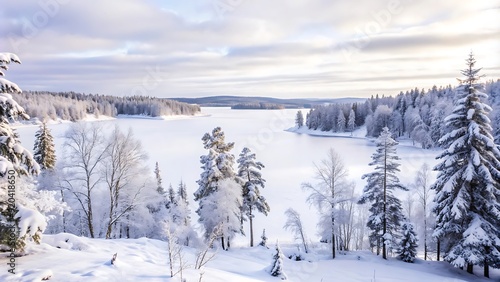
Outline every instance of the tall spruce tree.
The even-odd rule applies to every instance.
[[[19,187],[23,183],[19,178],[24,176],[28,177],[39,174],[40,168],[32,154],[21,145],[17,134],[10,125],[9,122],[18,118],[25,119],[30,119],[25,111],[13,98],[12,93],[21,93],[21,89],[14,83],[4,78],[0,78],[0,250],[5,250],[4,246],[8,246],[12,252],[22,252],[27,239],[31,238],[36,242],[40,242],[40,237],[46,226],[45,217],[36,210],[34,203],[37,199],[29,199],[22,196],[21,189],[30,189],[25,187]],[[7,70],[10,63],[21,63],[19,58],[15,54],[9,53],[0,53],[0,76],[4,76],[3,70]],[[13,232],[13,226],[15,226],[15,232]]]
[[[372,230],[369,236],[371,246],[377,248],[377,254],[380,254],[380,247],[382,244],[382,255],[385,260],[387,257],[387,252],[397,239],[400,225],[404,218],[400,200],[394,196],[394,191],[398,189],[406,191],[409,189],[400,184],[399,179],[396,174],[400,169],[399,158],[396,150],[398,142],[391,138],[391,134],[388,128],[384,127],[377,141],[377,150],[372,156],[373,161],[368,165],[375,166],[374,172],[362,176],[363,179],[367,178],[367,184],[359,201],[360,205],[369,202],[373,204],[369,209],[371,213],[366,226]]]
[[[222,234],[220,238],[221,242],[222,248],[227,250],[230,245],[230,241],[236,232],[242,232],[241,223],[241,188],[237,191],[232,191],[237,187],[242,187],[237,184],[240,182],[234,170],[235,158],[231,151],[234,147],[234,142],[226,143],[224,133],[220,127],[215,127],[211,134],[207,133],[202,138],[204,148],[208,150],[208,154],[200,157],[202,171],[200,178],[197,182],[199,187],[194,194],[195,200],[199,202],[199,207],[196,212],[199,216],[199,221],[205,228],[205,237],[208,238],[216,226],[222,225]],[[236,222],[239,222],[239,226],[236,226]]]
[[[44,121],[40,126],[39,130],[35,133],[35,141],[33,150],[34,154],[35,161],[39,164],[42,170],[51,170],[55,167],[56,158],[53,137],[50,130]]]
[[[466,62],[467,68],[460,72],[466,77],[461,81],[456,94],[455,110],[445,120],[451,131],[439,140],[440,145],[446,150],[437,157],[441,162],[435,168],[439,173],[436,181],[432,188],[436,191],[435,202],[436,225],[434,236],[440,239],[444,254],[444,259],[457,267],[467,266],[467,271],[472,274],[474,265],[484,266],[484,276],[489,276],[489,266],[500,267],[500,152],[493,139],[491,133],[492,129],[488,115],[491,109],[486,103],[487,95],[482,92],[483,86],[480,82],[479,69],[475,68],[476,60],[471,52]]]
[[[271,210],[264,196],[261,195],[260,189],[264,187],[265,180],[263,179],[260,171],[265,166],[260,162],[256,161],[256,155],[249,149],[245,147],[242,150],[237,161],[238,165],[238,175],[242,182],[242,193],[243,197],[242,216],[246,216],[249,221],[250,231],[250,245],[252,248],[254,244],[253,227],[254,209],[266,215]]]

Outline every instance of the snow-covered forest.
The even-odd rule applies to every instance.
[[[41,120],[55,120],[60,119],[64,120],[77,121],[84,119],[89,114],[97,116],[103,115],[113,117],[120,115],[141,115],[154,117],[176,115],[193,115],[201,110],[198,106],[167,99],[162,99],[153,97],[137,96],[119,97],[115,96],[92,94],[86,94],[70,92],[24,91],[15,95],[19,105],[23,107],[28,115],[33,118],[37,118]]]
[[[345,255],[356,261],[374,258],[362,252],[368,250],[384,259],[394,258],[402,264],[430,260],[445,261],[472,274],[490,277],[490,267],[495,275],[500,267],[500,159],[498,128],[500,82],[483,84],[474,57],[470,53],[459,86],[425,92],[413,91],[393,97],[372,98],[363,104],[321,106],[310,111],[305,122],[301,112],[296,115],[296,125],[322,130],[351,132],[364,125],[374,144],[368,168],[361,177],[365,185],[361,193],[350,176],[351,170],[337,151],[330,149],[319,162],[314,159],[314,181],[297,183],[308,196],[303,200],[316,210],[316,214],[302,214],[293,207],[275,211],[268,195],[266,167],[271,164],[262,161],[259,150],[244,146],[240,151],[234,142],[228,140],[222,127],[208,128],[197,145],[204,150],[196,167],[199,174],[195,183],[187,183],[180,177],[167,184],[162,177],[162,164],[167,160],[156,160],[154,170],[147,165],[150,158],[142,144],[144,136],[137,136],[131,131],[99,123],[73,122],[60,138],[64,140],[60,151],[56,151],[53,134],[44,121],[35,134],[33,153],[21,145],[18,135],[9,122],[29,118],[27,111],[15,101],[24,99],[26,109],[43,101],[31,98],[51,97],[59,106],[41,108],[37,115],[42,118],[65,117],[77,121],[89,113],[106,115],[129,114],[151,115],[178,114],[193,114],[199,107],[164,100],[140,97],[124,98],[75,94],[22,94],[17,84],[0,78],[0,136],[0,249],[11,268],[0,278],[29,280],[32,273],[16,269],[16,259],[53,252],[52,247],[80,251],[92,250],[92,240],[133,239],[164,248],[165,279],[202,280],[206,268],[214,266],[219,248],[232,255],[243,251],[233,248],[235,239],[244,235],[255,256],[269,255],[269,266],[261,271],[267,275],[285,280],[291,275],[301,276],[287,266],[289,262],[341,259]],[[433,169],[426,164],[413,171],[404,171],[414,179],[413,183],[403,183],[398,140],[404,141],[409,137],[425,149],[439,146],[438,163]],[[297,244],[283,251],[279,241],[269,243],[265,230],[255,230],[254,226],[273,212],[281,212],[287,220],[269,223],[281,225],[292,235]],[[21,60],[12,53],[0,53],[3,70]],[[312,236],[305,227],[313,219],[317,221],[317,236]],[[114,253],[109,264],[119,268],[124,263]],[[58,276],[49,271],[40,271],[39,281]],[[164,109],[151,101],[163,103]],[[71,106],[67,101],[79,101]],[[431,171],[437,172],[436,180]],[[102,241],[94,241],[102,247]]]
[[[395,96],[374,95],[364,103],[346,104],[334,104],[323,106],[316,106],[307,113],[305,124],[309,129],[336,132],[353,131],[353,127],[349,126],[349,120],[353,120],[356,127],[366,125],[368,137],[377,137],[386,125],[397,137],[407,137],[424,148],[439,147],[439,139],[448,131],[444,119],[453,111],[453,104],[456,99],[456,87],[449,86],[441,87],[435,87],[427,90],[417,88],[407,91],[402,91]],[[500,80],[484,82],[484,93],[488,95],[487,102],[493,109],[490,116],[497,143],[500,139]],[[354,115],[354,119],[352,119],[351,109]]]

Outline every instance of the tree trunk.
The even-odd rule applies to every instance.
[[[473,264],[467,264],[467,272],[471,274],[473,274]]]
[[[66,233],[66,223],[65,210],[63,210],[62,213],[62,218],[63,232]],[[63,203],[65,202],[64,199],[64,193],[62,189],[60,190],[61,194],[61,199]]]
[[[387,221],[386,212],[387,206],[386,201],[387,177],[387,144],[386,146],[386,150],[384,150],[384,170],[383,195],[383,236],[385,236],[387,231]],[[385,238],[382,238],[383,242],[382,241],[383,245],[382,244],[383,249],[382,251],[383,253],[383,259],[387,259],[386,247]]]
[[[440,246],[441,248],[440,244],[440,240],[438,237],[437,242],[437,261],[440,261]]]
[[[485,262],[484,265],[484,276],[488,278],[490,277],[489,274],[489,266],[487,262]]]
[[[250,206],[249,209],[249,217],[250,233],[250,247],[253,247],[254,245],[254,241],[253,224],[253,219],[252,210],[252,206]]]
[[[335,229],[334,221],[333,208],[333,204],[332,206],[331,222],[332,224],[332,235],[331,233],[332,239],[332,259],[335,259],[336,253],[335,244],[336,244],[335,240],[335,236],[334,227]]]
[[[222,249],[225,250],[226,250],[225,245],[224,235],[222,236],[221,237],[221,241]]]

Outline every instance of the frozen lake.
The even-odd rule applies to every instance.
[[[203,147],[201,139],[205,132],[211,132],[214,127],[220,126],[226,134],[226,142],[235,142],[235,149],[233,153],[237,157],[244,145],[250,147],[257,157],[266,167],[262,172],[267,182],[262,192],[270,204],[271,211],[268,217],[257,215],[254,224],[257,244],[264,227],[271,243],[278,238],[282,241],[292,241],[292,236],[281,228],[285,222],[284,211],[291,206],[300,212],[306,228],[307,235],[312,239],[316,238],[316,228],[317,218],[316,211],[305,202],[307,195],[300,188],[301,182],[313,182],[314,170],[313,162],[319,163],[326,155],[329,148],[334,148],[342,157],[350,172],[350,178],[357,183],[356,188],[360,194],[365,184],[360,176],[372,170],[368,165],[375,149],[373,141],[363,138],[335,137],[319,137],[288,132],[283,130],[294,126],[294,118],[297,110],[232,110],[228,108],[202,108],[203,116],[166,120],[131,118],[119,118],[114,120],[100,121],[111,129],[115,124],[125,131],[130,127],[137,138],[141,140],[143,147],[149,156],[149,164],[152,173],[155,161],[159,163],[164,185],[171,183],[175,188],[182,178],[187,185],[190,196],[197,188],[196,182],[201,172],[199,157],[207,152]],[[402,160],[402,172],[400,178],[404,184],[412,183],[416,172],[425,161],[434,166],[437,151],[423,150],[405,143],[397,148]],[[37,126],[21,126],[17,130],[24,146],[31,149],[34,141],[34,136]],[[50,125],[55,140],[57,153],[62,151],[63,135],[69,123]],[[236,243],[247,244],[248,238],[238,237]],[[193,211],[198,207],[191,199],[191,207]],[[249,227],[245,223],[245,231]]]

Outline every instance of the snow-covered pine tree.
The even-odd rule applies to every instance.
[[[240,182],[234,170],[235,159],[234,155],[230,152],[234,146],[234,142],[226,143],[224,133],[220,127],[213,128],[212,134],[206,133],[202,139],[204,148],[208,150],[208,154],[200,157],[203,171],[200,176],[200,178],[197,182],[199,187],[194,194],[195,200],[199,202],[199,207],[196,212],[199,216],[199,221],[205,228],[205,237],[208,238],[215,227],[221,223],[228,225],[223,228],[222,233],[221,242],[223,249],[227,249],[236,229],[242,232],[240,215],[241,211],[241,186],[232,185]],[[233,215],[233,209],[235,204],[239,205],[237,214]],[[234,227],[234,216],[239,223],[239,228]],[[221,220],[223,214],[228,215],[223,222],[214,220]],[[236,186],[239,191],[223,191],[226,189],[235,189]],[[223,198],[226,200],[219,203],[214,201]],[[218,195],[213,196],[211,195],[219,191]],[[230,195],[234,199],[229,199]],[[220,214],[215,213],[219,210]],[[220,184],[224,181],[224,185]]]
[[[351,110],[350,110],[347,122],[347,130],[352,133],[354,130],[356,125],[355,122],[356,118],[354,110],[351,107]]]
[[[345,116],[341,108],[340,107],[339,112],[337,118],[337,132],[345,132],[346,128],[346,121]]]
[[[304,119],[303,114],[301,110],[298,110],[296,114],[295,123],[298,128],[302,127],[304,124]]]
[[[53,137],[50,130],[44,121],[40,126],[39,130],[35,133],[35,141],[33,151],[35,160],[40,166],[41,170],[50,170],[54,168],[56,159]]]
[[[178,184],[177,195],[177,214],[179,219],[178,226],[180,230],[178,233],[179,238],[179,244],[184,244],[182,245],[188,246],[197,239],[197,234],[193,229],[191,223],[191,210],[189,206],[189,202],[187,198],[187,191],[186,184],[182,181]]]
[[[37,199],[25,197],[28,193],[21,193],[28,189],[34,189],[29,187],[19,187],[30,181],[21,181],[21,178],[28,178],[39,173],[40,169],[32,154],[21,145],[18,139],[17,133],[10,127],[9,122],[18,118],[29,119],[23,108],[15,101],[10,93],[21,93],[21,89],[14,83],[4,78],[0,78],[0,250],[5,251],[15,251],[19,253],[23,252],[24,247],[28,239],[32,239],[39,244],[41,238],[41,234],[46,227],[46,218],[35,208]],[[20,59],[14,54],[10,53],[0,53],[0,76],[4,75],[2,70],[7,70],[10,63],[21,63]],[[10,239],[12,234],[15,234],[14,240]],[[15,226],[15,232],[12,233],[12,226]],[[49,195],[52,199],[54,194]]]
[[[260,162],[256,161],[256,155],[249,150],[246,146],[242,150],[237,161],[238,165],[238,175],[242,182],[242,193],[243,197],[242,216],[246,216],[249,221],[250,229],[250,245],[252,248],[254,244],[253,227],[254,210],[262,213],[267,216],[270,208],[264,196],[261,195],[260,189],[264,187],[265,180],[263,179],[260,170],[265,166]]]
[[[416,256],[417,255],[418,239],[412,224],[408,222],[404,222],[401,227],[402,238],[400,242],[400,245],[398,250],[399,258],[405,262],[413,263]]]
[[[163,194],[165,193],[165,189],[163,187],[161,175],[158,162],[156,162],[154,172],[157,185],[157,190],[159,194]]]
[[[471,52],[466,62],[467,68],[461,71],[465,78],[457,89],[457,98],[453,112],[445,120],[451,131],[439,140],[440,144],[445,150],[437,158],[442,161],[435,168],[439,173],[436,181],[432,187],[436,191],[435,202],[436,225],[434,236],[441,239],[445,260],[457,267],[467,266],[468,273],[473,273],[473,265],[483,266],[485,276],[489,276],[489,265],[500,267],[500,151],[494,142],[491,133],[491,123],[488,115],[491,109],[486,103],[487,95],[482,92],[483,86],[480,82],[479,69],[475,68],[476,60]]]
[[[265,229],[263,229],[263,232],[261,236],[261,243],[260,241],[259,246],[266,247],[267,249],[267,241],[268,239],[265,232]]]
[[[372,230],[369,236],[371,246],[377,248],[377,254],[380,254],[380,245],[382,245],[382,255],[385,260],[387,257],[387,249],[396,241],[399,228],[401,223],[404,219],[400,200],[394,196],[394,192],[397,188],[406,191],[409,189],[400,184],[399,179],[396,174],[400,169],[399,158],[397,154],[397,148],[398,142],[391,138],[391,134],[388,128],[384,127],[377,141],[377,150],[372,156],[373,161],[368,165],[375,166],[374,172],[362,176],[362,179],[367,179],[367,184],[358,203],[363,204],[367,202],[371,202],[370,215],[366,226]]]
[[[269,271],[272,276],[279,277],[283,280],[286,280],[287,278],[283,268],[284,262],[283,260],[284,256],[282,252],[278,242],[276,244],[276,252],[273,256],[273,260]]]

